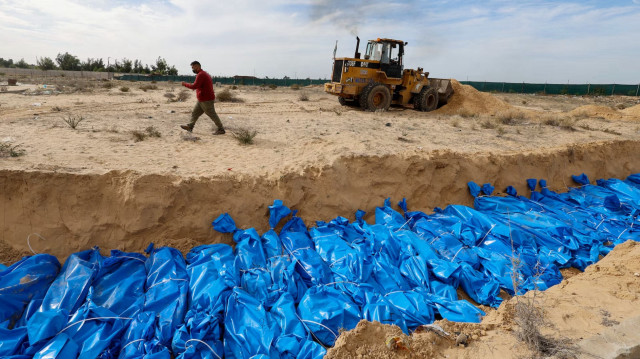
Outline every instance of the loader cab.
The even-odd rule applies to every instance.
[[[404,52],[404,45],[407,44],[399,40],[381,39],[370,40],[367,45],[364,58],[367,59],[380,62],[380,69],[385,72],[388,77],[397,78],[402,77],[403,66],[402,59]]]

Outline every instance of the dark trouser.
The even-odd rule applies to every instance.
[[[215,111],[214,104],[214,100],[209,101],[197,102],[192,112],[191,121],[189,125],[192,129],[194,127],[199,117],[205,112],[214,122],[219,129],[223,129],[222,123],[220,119]]]

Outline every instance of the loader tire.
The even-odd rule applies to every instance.
[[[435,110],[438,106],[439,99],[439,95],[436,89],[428,86],[424,86],[419,94],[414,97],[414,109],[426,112]]]
[[[360,95],[360,105],[363,110],[374,112],[377,111],[387,111],[390,106],[391,102],[391,93],[388,87],[380,83],[372,82],[366,86],[363,90]]]

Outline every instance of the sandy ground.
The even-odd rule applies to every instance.
[[[135,170],[141,173],[172,174],[183,177],[209,177],[231,172],[276,177],[310,166],[330,164],[342,156],[424,155],[436,150],[446,150],[458,153],[508,153],[534,151],[605,140],[636,140],[640,134],[640,110],[637,99],[628,97],[598,98],[499,94],[495,96],[457,85],[455,94],[450,104],[432,113],[422,113],[411,109],[395,108],[386,113],[370,113],[339,105],[336,98],[324,93],[320,87],[271,89],[245,86],[232,90],[244,103],[216,103],[217,111],[228,130],[244,128],[257,131],[254,145],[240,145],[229,132],[223,136],[212,136],[213,123],[205,115],[200,119],[192,136],[187,136],[178,126],[187,122],[196,97],[192,93],[185,102],[168,102],[167,93],[178,95],[182,88],[177,84],[157,83],[158,89],[144,91],[139,88],[145,83],[114,82],[111,89],[103,89],[104,82],[81,83],[38,85],[8,87],[8,91],[27,90],[23,93],[0,92],[0,142],[19,146],[26,155],[12,159],[0,159],[1,169],[50,171],[84,174],[99,174],[114,170]],[[162,136],[137,142],[132,131],[143,131],[151,126]],[[85,119],[74,131],[62,120],[71,116],[81,116]],[[308,101],[300,100],[302,93],[309,97]],[[123,86],[129,87],[128,93],[120,91]]]
[[[455,203],[470,204],[466,181],[493,182],[498,192],[508,185],[514,185],[524,194],[524,178],[547,178],[552,189],[560,190],[570,185],[569,175],[585,172],[592,178],[623,177],[640,170],[640,106],[637,97],[582,97],[479,93],[471,88],[454,83],[456,92],[448,105],[430,114],[397,107],[385,113],[371,113],[343,106],[319,87],[269,89],[247,86],[229,90],[244,102],[218,102],[215,107],[228,130],[248,129],[257,131],[254,145],[241,145],[231,134],[212,136],[212,122],[203,116],[190,136],[178,127],[187,122],[196,97],[192,92],[184,102],[170,102],[167,96],[177,96],[182,89],[178,84],[117,82],[82,81],[59,79],[50,84],[28,84],[0,89],[0,146],[14,148],[21,157],[0,157],[0,262],[8,264],[31,252],[25,239],[29,237],[34,251],[52,253],[63,259],[70,253],[95,246],[141,252],[150,241],[179,248],[185,252],[197,244],[232,241],[229,237],[214,233],[209,223],[221,212],[229,212],[241,227],[267,228],[268,206],[276,197],[298,210],[305,221],[328,220],[339,214],[348,218],[359,208],[372,213],[385,197],[408,198],[411,210],[426,210]],[[575,342],[594,335],[640,313],[639,297],[640,245],[627,242],[584,273],[564,270],[566,280],[548,291],[506,301],[498,310],[490,310],[482,324],[474,325],[438,322],[446,331],[466,333],[470,338],[468,347],[457,347],[451,339],[425,332],[406,337],[396,328],[363,322],[355,329],[343,334],[327,358],[510,358],[535,356],[513,335],[518,329],[514,317],[515,302],[530,300],[543,310],[548,323],[542,330],[545,335]],[[409,350],[390,350],[385,343],[391,337],[398,337]],[[133,131],[145,133],[150,126],[161,135],[137,141]],[[74,131],[62,119],[81,115],[84,119]],[[144,92],[142,85],[158,86]]]

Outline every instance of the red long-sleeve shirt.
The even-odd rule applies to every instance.
[[[215,94],[213,89],[213,85],[211,76],[206,72],[204,70],[200,70],[197,74],[195,80],[193,84],[183,83],[184,86],[191,89],[195,89],[196,91],[197,101],[201,102],[213,100],[215,99]]]

